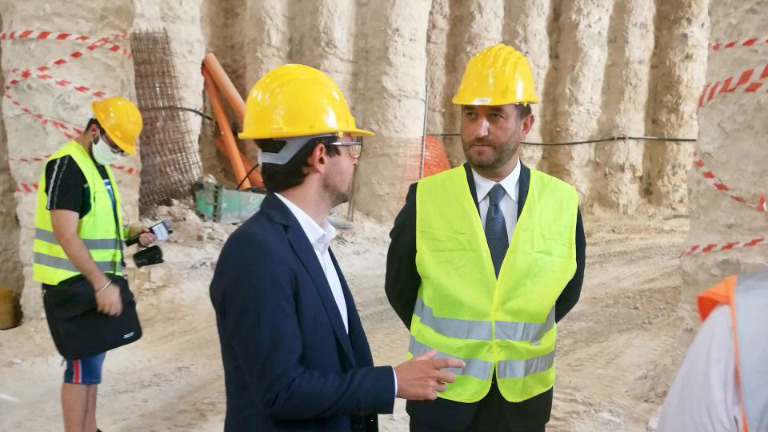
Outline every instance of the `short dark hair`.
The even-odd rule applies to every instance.
[[[90,127],[95,124],[99,129],[100,130],[102,130],[102,128],[100,124],[96,118],[91,118],[88,122],[86,127],[84,131],[88,131],[92,128]]]
[[[265,163],[261,165],[261,172],[265,187],[270,192],[280,192],[302,184],[306,178],[305,167],[309,167],[308,159],[314,150],[319,145],[323,145],[328,155],[332,157],[340,154],[340,149],[331,143],[337,141],[337,137],[318,137],[310,140],[285,164],[281,165],[277,164]],[[266,140],[257,140],[257,144],[263,151],[275,153],[280,151],[286,144],[285,140],[270,139]]]
[[[532,114],[532,111],[531,104],[527,103],[529,104],[517,104],[517,109],[519,120],[521,121],[528,116]]]

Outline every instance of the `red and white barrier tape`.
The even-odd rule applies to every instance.
[[[34,112],[21,104],[18,100],[14,99],[10,94],[6,93],[5,97],[10,100],[13,105],[18,107],[21,111],[37,118],[42,126],[51,125],[61,132],[69,139],[73,139],[78,135],[82,133],[82,130],[67,125],[55,119],[50,118]]]
[[[764,44],[768,44],[768,38],[757,38],[753,37],[742,41],[734,41],[726,43],[718,42],[708,44],[708,49],[713,51],[717,51],[739,47],[747,47]]]
[[[745,197],[736,193],[720,179],[710,170],[705,165],[698,152],[694,151],[694,165],[701,173],[704,178],[714,187],[728,196],[732,199],[753,209],[766,214],[768,217],[768,206],[766,203],[766,199],[764,194],[760,194],[760,201],[756,204],[750,204]]]
[[[39,187],[40,186],[36,183],[32,184],[24,183],[18,183],[15,188],[15,192],[20,193],[33,193],[37,191]]]
[[[694,255],[715,252],[720,252],[735,249],[756,246],[765,243],[766,239],[765,237],[760,237],[749,240],[732,242],[724,244],[717,244],[695,245],[681,252],[678,258],[682,258]]]
[[[0,41],[46,40],[49,41],[69,41],[85,43],[93,40],[89,36],[73,34],[73,33],[30,30],[14,31],[0,33]],[[123,55],[132,56],[132,53],[126,48],[124,48],[117,44],[111,44],[108,49],[115,52],[122,51]],[[127,38],[128,32],[123,32],[109,38],[116,40]]]
[[[768,77],[768,63],[763,69],[761,74],[753,81],[751,81],[755,72],[755,68],[748,69],[742,72],[735,84],[731,86],[734,80],[736,80],[736,76],[729,77],[722,81],[706,83],[699,99],[699,108],[703,107],[717,97],[724,93],[733,93],[738,90],[747,93],[754,93],[761,89],[765,84],[764,80]],[[766,85],[765,89],[768,89],[768,85]]]
[[[46,155],[41,157],[24,157],[16,159],[12,158],[9,160],[12,161],[24,162],[28,163],[43,162],[47,161],[50,155]],[[127,173],[128,174],[138,174],[139,170],[133,167],[122,165],[118,165],[112,164],[109,166],[113,169],[119,170]]]
[[[73,90],[89,94],[97,98],[103,98],[107,96],[107,92],[100,90],[95,90],[88,87],[80,85],[75,87],[75,84],[69,81],[62,79],[57,79],[53,76],[46,73],[41,73],[35,74],[28,71],[25,71],[15,68],[10,71],[18,74],[25,78],[33,77],[51,83],[58,86],[65,87],[73,86]],[[10,85],[6,85],[6,90],[10,90]]]

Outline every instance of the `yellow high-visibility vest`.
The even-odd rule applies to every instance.
[[[463,359],[467,366],[456,371],[456,378],[439,397],[466,403],[479,401],[488,393],[494,372],[500,392],[507,401],[518,402],[529,399],[550,389],[555,380],[555,302],[576,271],[575,237],[579,196],[573,187],[539,171],[531,170],[530,186],[524,208],[518,220],[497,280],[479,213],[471,195],[464,168],[459,167],[420,181],[417,189],[416,264],[422,280],[412,320],[409,353],[411,357],[437,348],[439,358],[448,356]]]
[[[81,145],[75,141],[70,141],[51,156],[49,160],[55,160],[65,156],[71,156],[83,173],[89,186],[91,210],[79,220],[78,233],[98,266],[104,273],[122,274],[122,259],[120,242],[124,239],[122,230],[121,201],[111,170],[105,166],[112,187],[117,211],[113,210],[112,201],[102,178],[91,157]],[[46,207],[47,202],[45,169],[42,171],[37,197],[36,222],[34,245],[34,258],[33,273],[36,281],[51,285],[55,285],[81,273],[69,259],[57,241],[53,233],[50,211]]]

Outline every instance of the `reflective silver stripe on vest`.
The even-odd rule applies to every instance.
[[[530,341],[535,342],[540,341],[543,336],[552,328],[555,322],[555,307],[550,310],[545,323],[536,323],[514,322],[496,321],[496,338],[517,341]]]
[[[555,352],[554,352],[538,357],[526,360],[507,360],[498,362],[497,368],[499,379],[506,378],[523,378],[532,374],[549,370],[553,366],[555,358]]]
[[[433,310],[423,302],[420,296],[415,303],[414,314],[419,317],[421,323],[429,327],[442,335],[455,338],[491,341],[493,337],[493,333],[491,323],[487,321],[466,320],[449,318],[443,318],[434,316]],[[553,306],[548,315],[545,323],[535,323],[496,321],[496,339],[502,339],[516,341],[539,341],[553,326],[555,322],[555,310]]]
[[[80,273],[80,270],[76,268],[70,260],[63,258],[55,257],[37,252],[36,251],[34,259],[35,264],[36,264],[76,273]],[[114,272],[116,266],[118,272],[122,272],[121,265],[111,261],[97,261],[96,263],[101,271],[106,272]]]
[[[477,359],[465,358],[461,358],[465,363],[465,368],[448,368],[443,370],[459,375],[471,376],[483,380],[490,380],[493,367],[493,363]],[[417,356],[432,350],[433,349],[415,340],[415,339],[412,335],[410,341],[409,351],[413,356]],[[434,358],[458,358],[439,351]]]
[[[118,240],[114,238],[112,239],[82,239],[86,246],[90,250],[114,250],[119,249]],[[53,232],[45,230],[37,227],[35,237],[38,240],[57,245],[59,244],[54,235]]]
[[[414,314],[418,316],[421,322],[435,331],[443,335],[460,339],[466,339],[483,340],[488,341],[492,340],[492,327],[490,322],[435,317],[431,308],[424,303],[420,296],[415,303]]]
[[[741,384],[746,415],[747,425],[750,431],[768,431],[768,393],[765,389],[768,382],[768,342],[765,335],[768,334],[768,320],[765,315],[768,310],[768,271],[757,272],[738,276],[735,300],[738,352],[741,377]]]

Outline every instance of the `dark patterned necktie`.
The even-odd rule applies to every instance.
[[[489,193],[489,205],[485,222],[485,233],[495,271],[497,278],[509,245],[505,219],[500,207],[500,203],[505,194],[505,190],[500,184],[496,184],[491,189]]]

